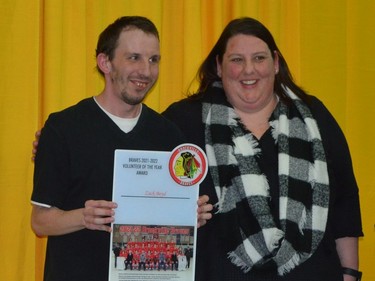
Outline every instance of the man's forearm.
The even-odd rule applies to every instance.
[[[82,209],[78,209],[69,211],[64,211],[60,209],[54,207],[48,208],[34,205],[32,212],[32,217],[31,221],[33,230],[37,236],[53,236],[62,235],[74,232],[80,230],[84,228],[83,219]]]

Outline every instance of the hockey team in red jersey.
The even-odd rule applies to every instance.
[[[114,249],[120,248],[118,257],[122,257],[124,260],[124,270],[163,270],[180,271],[188,269],[187,256],[192,257],[192,249],[188,246],[183,249],[182,245],[178,245],[174,242],[169,242],[154,240],[152,241],[143,241],[139,242],[131,241],[127,243],[119,244],[121,243],[114,243]]]

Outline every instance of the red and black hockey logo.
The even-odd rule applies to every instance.
[[[192,144],[183,144],[173,149],[169,163],[169,170],[172,177],[177,183],[181,185],[188,186],[198,184],[203,181],[207,173],[207,159],[205,154],[203,150],[197,146]]]

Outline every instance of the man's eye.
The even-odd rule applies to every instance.
[[[131,60],[138,60],[139,58],[139,56],[137,55],[133,55],[128,58]]]
[[[156,64],[160,62],[160,57],[156,56],[155,57],[151,57],[149,60],[150,63]]]

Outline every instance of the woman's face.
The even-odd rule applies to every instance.
[[[275,76],[278,71],[278,57],[275,52],[275,59],[273,58],[270,50],[265,42],[258,38],[250,35],[239,34],[234,36],[228,40],[227,46],[221,63],[217,60],[218,75],[221,77],[224,89],[228,100],[236,110],[243,112],[256,112],[261,110],[274,101],[274,84]]]

